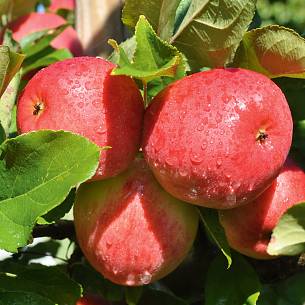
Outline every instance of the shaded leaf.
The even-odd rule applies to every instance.
[[[10,51],[9,47],[2,45],[0,45],[0,96],[1,96],[10,82],[14,76],[18,71],[19,70],[24,59],[24,55],[16,53]]]
[[[13,252],[19,247],[26,245],[30,238],[31,231],[38,217],[43,215],[61,203],[67,196],[71,188],[93,176],[98,164],[100,148],[85,138],[68,132],[60,131],[49,131],[46,130],[30,133],[5,141],[0,148],[0,223],[2,224],[0,228],[0,248]]]
[[[138,304],[143,292],[143,286],[138,286],[140,287],[126,287],[125,290],[125,298],[127,305],[136,305]]]
[[[244,68],[253,70],[266,75],[271,78],[280,77],[305,78],[305,39],[303,38],[293,30],[277,25],[271,25],[265,27],[253,30],[246,33],[238,50],[236,57],[234,61],[234,65]]]
[[[57,267],[44,266],[36,264],[32,264],[28,266],[25,266],[21,264],[11,264],[11,273],[0,273],[0,292],[15,292],[13,293],[23,292],[30,293],[49,300],[53,304],[64,304],[75,305],[76,301],[81,296],[81,286],[69,278],[67,274],[66,274]],[[19,302],[19,298],[15,300]],[[36,301],[36,298],[32,299]],[[15,304],[14,302],[9,304]]]
[[[13,19],[15,19],[19,17],[29,13],[35,11],[35,8],[39,0],[10,0],[13,4],[12,15]]]
[[[222,67],[231,62],[233,59],[235,52],[255,13],[255,6],[256,0],[225,0],[221,1],[215,0],[193,0],[188,9],[186,16],[174,35],[170,40],[176,47],[184,53],[189,62],[190,66],[197,70],[203,67]]]
[[[232,265],[232,260],[230,248],[228,244],[224,230],[219,221],[218,214],[219,213],[215,210],[206,208],[198,208],[198,213],[199,211],[200,218],[204,225],[207,232],[226,258],[227,260],[227,266],[228,268]]]
[[[270,255],[296,255],[301,253],[305,251],[305,203],[301,203],[294,206],[289,209],[283,214],[275,228],[273,230],[271,240],[268,246],[267,251]]]
[[[184,71],[184,67],[183,58],[176,48],[158,38],[156,34],[144,16],[141,16],[136,26],[136,30],[135,34],[136,38],[136,49],[134,55],[133,62],[131,62],[122,47],[118,46],[113,40],[109,41],[119,54],[118,68],[114,69],[112,72],[113,75],[128,75],[139,79],[146,83],[161,76],[165,76],[174,77]]]
[[[133,36],[132,37],[119,44],[119,47],[123,49],[130,63],[133,59],[136,48],[136,38],[137,37]],[[115,49],[107,59],[116,64],[119,64],[120,56],[119,51],[118,53]],[[117,45],[114,43],[115,48],[117,49]]]
[[[144,290],[143,294],[138,304],[141,305],[154,305],[158,304],[175,305],[190,305],[188,302],[178,297],[171,293],[159,290],[151,289],[149,288]]]
[[[9,305],[9,304],[20,305],[55,305],[54,302],[53,302],[46,298],[41,296],[38,294],[30,292],[25,292],[14,291],[10,292],[0,292],[0,304]]]
[[[173,35],[175,20],[176,11],[181,0],[152,0],[148,1],[134,0],[126,0],[125,5],[123,9],[123,13],[122,20],[124,24],[131,27],[135,27],[137,23],[140,16],[143,15],[146,17],[156,32],[158,36],[162,39],[167,40]]]
[[[259,296],[261,287],[258,276],[253,269],[242,256],[234,254],[231,269],[225,269],[226,262],[224,256],[219,256],[212,262],[208,271],[205,289],[205,305],[255,305]],[[221,283],[221,287],[220,289],[219,283]]]
[[[1,145],[3,141],[4,142],[6,138],[6,134],[4,128],[2,126],[0,121],[0,143]]]
[[[20,77],[20,72],[18,72],[11,81],[0,99],[0,121],[5,131],[6,135],[10,134],[9,133],[10,128],[12,119],[12,111],[14,106],[16,102],[17,97],[20,83],[21,75]]]

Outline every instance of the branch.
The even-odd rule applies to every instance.
[[[34,238],[41,237],[50,237],[53,239],[61,240],[67,238],[74,240],[75,238],[75,232],[74,225],[73,221],[69,220],[60,220],[58,222],[46,225],[36,225],[33,230],[32,234]]]

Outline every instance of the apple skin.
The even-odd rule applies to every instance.
[[[51,12],[56,13],[56,11],[60,9],[73,10],[75,9],[75,0],[52,0],[50,6],[49,5],[48,10]]]
[[[110,75],[115,65],[101,58],[89,57],[78,57],[53,64],[37,73],[28,83],[20,97],[17,104],[17,125],[19,134],[42,129],[61,130],[71,131],[86,137],[101,147],[111,145],[111,149],[101,151],[99,167],[93,179],[102,179],[114,176],[123,171],[132,163],[140,146],[144,107],[142,96],[135,83],[132,79],[126,76],[114,76]]]
[[[287,156],[291,144],[292,134],[292,119],[288,104],[282,92],[270,79],[258,73],[244,69],[230,68],[226,69],[215,69],[190,75],[172,84],[157,95],[147,109],[144,119],[143,149],[145,158],[157,179],[164,189],[174,196],[187,202],[211,208],[228,209],[242,205],[252,201],[270,185],[279,172]]]
[[[279,175],[269,188],[264,192],[254,201],[247,205],[230,210],[225,210],[219,211],[219,218],[224,229],[229,243],[232,248],[245,255],[258,259],[271,259],[276,257],[267,254],[267,249],[273,229],[287,209],[298,203],[305,201],[305,172],[290,159],[287,160]]]
[[[86,295],[77,300],[76,305],[110,305],[112,304],[104,300],[97,296],[93,295]]]
[[[148,284],[161,278],[173,271],[182,261],[186,256],[192,245],[196,235],[198,224],[198,214],[195,207],[176,199],[162,189],[153,176],[143,159],[136,159],[129,170],[116,177],[106,180],[83,184],[78,189],[74,206],[74,219],[77,239],[82,250],[89,263],[106,278],[115,283],[128,286],[139,286]]]
[[[65,19],[58,15],[51,13],[38,13],[34,12],[29,14],[28,14],[21,17],[9,24],[9,28],[12,30],[14,39],[19,42],[23,38],[28,35],[32,33],[48,29],[53,29],[57,27],[67,23]],[[83,55],[83,48],[81,43],[78,37],[76,32],[73,27],[69,26],[51,42],[51,46],[56,49],[60,49],[65,48],[69,49],[74,56],[79,56]]]

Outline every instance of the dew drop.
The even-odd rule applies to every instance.
[[[179,171],[180,176],[182,177],[186,177],[188,175],[188,171],[182,168],[180,168]]]
[[[200,154],[192,152],[190,154],[190,159],[193,164],[197,165],[202,163],[203,159],[203,158]]]
[[[219,168],[222,164],[222,160],[221,159],[217,159],[216,164],[217,167]]]
[[[203,143],[202,141],[201,148],[202,150],[206,150],[207,146],[207,142],[205,140]]]
[[[101,126],[97,129],[96,133],[97,131],[97,134],[101,134],[99,135],[105,134],[107,130],[106,127]]]
[[[198,192],[196,188],[191,188],[190,190],[189,197],[194,199],[198,197]]]
[[[197,130],[200,131],[204,130],[204,124],[202,123],[198,125]]]
[[[128,274],[126,282],[127,287],[128,286],[133,286],[135,283],[135,276],[132,274]]]
[[[143,271],[145,272],[141,275],[140,276],[140,282],[145,285],[149,284],[150,283],[152,278],[152,274],[148,271]]]

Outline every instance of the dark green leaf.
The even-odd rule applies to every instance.
[[[0,99],[0,121],[5,131],[6,135],[10,134],[9,133],[10,128],[12,120],[12,112],[17,98],[20,82],[21,77],[20,72],[18,72],[11,81]]]
[[[78,263],[73,265],[73,269],[71,271],[71,275],[73,279],[82,285],[85,294],[88,293],[88,294],[92,293],[97,294],[106,299],[110,301],[119,301],[123,299],[124,295],[124,291],[123,287],[118,285],[114,284],[106,279],[99,273],[90,266],[86,264],[82,264]]]
[[[100,148],[85,138],[68,132],[60,131],[55,132],[45,130],[22,135],[4,142],[0,148],[0,223],[2,224],[0,228],[0,248],[13,252],[19,247],[26,245],[30,238],[31,231],[38,218],[57,206],[66,198],[71,188],[93,176],[98,164]]]
[[[81,286],[72,280],[62,271],[57,267],[47,267],[45,266],[32,264],[28,266],[24,266],[21,264],[15,264],[12,273],[0,273],[0,292],[21,292],[32,293],[52,301],[52,304],[64,304],[75,305],[76,301],[81,296]]]
[[[29,292],[21,292],[13,291],[11,292],[0,292],[0,304],[9,305],[55,305],[54,302],[50,301],[50,300],[35,293]]]
[[[122,48],[126,55],[130,63],[133,59],[136,48],[136,38],[137,37],[133,36],[132,37],[126,40],[119,45],[120,48]],[[110,56],[107,59],[116,64],[119,64],[120,56],[120,54],[116,51],[114,50]]]
[[[19,17],[27,14],[31,12],[35,11],[35,8],[39,0],[8,0],[11,1],[13,4],[12,16],[14,20],[15,19]]]
[[[221,226],[219,222],[218,213],[216,210],[204,208],[199,208],[198,211],[201,219],[204,225],[207,232],[212,239],[227,259],[227,264],[228,268],[231,266],[232,262],[231,252],[226,237],[223,227]]]
[[[175,21],[176,11],[181,0],[152,0],[148,1],[134,0],[126,0],[125,5],[123,11],[123,15],[122,19],[124,24],[131,27],[135,27],[140,16],[143,15],[146,17],[156,32],[161,39],[168,40],[173,34]]]
[[[0,48],[0,96],[1,96],[10,82],[14,76],[18,71],[19,70],[24,59],[24,55],[12,52],[7,46],[1,45]]]
[[[215,0],[193,0],[188,9],[186,16],[174,35],[170,40],[176,47],[184,53],[189,62],[190,66],[197,70],[203,67],[222,67],[229,63],[233,60],[235,52],[255,13],[255,6],[256,0],[225,0],[221,1]]]
[[[6,134],[4,128],[2,126],[0,121],[0,143],[1,145],[3,141],[4,142],[6,138]]]
[[[301,203],[294,206],[289,209],[283,214],[275,228],[273,230],[271,240],[268,246],[267,252],[271,255],[296,255],[301,253],[305,251],[305,203]]]
[[[189,303],[182,299],[177,297],[173,294],[158,290],[152,289],[145,289],[139,303],[137,304],[142,305],[153,305],[160,304],[173,305],[189,305]]]
[[[241,255],[234,255],[232,265],[230,269],[226,269],[226,261],[224,256],[219,256],[212,262],[208,271],[205,289],[205,305],[255,305],[260,293],[261,286],[257,275],[253,269]]]

